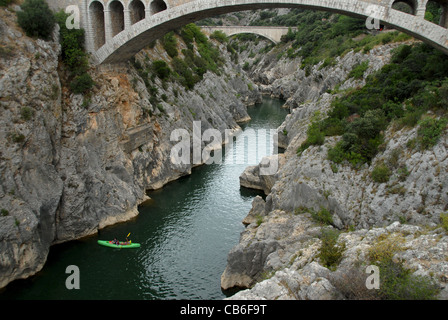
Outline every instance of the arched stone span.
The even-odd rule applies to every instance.
[[[234,35],[247,33],[252,34],[258,35],[264,37],[273,42],[276,43],[280,42],[282,36],[287,34],[289,29],[288,27],[269,27],[247,26],[224,26],[210,27],[204,26],[200,28],[207,34],[211,34],[215,31],[221,31],[230,37]],[[296,29],[295,27],[291,29]]]
[[[106,43],[99,49],[95,50],[96,36],[95,25],[90,14],[88,21],[81,21],[81,25],[86,29],[88,50],[92,53],[93,62],[97,64],[122,62],[129,59],[151,42],[159,38],[170,31],[192,22],[205,18],[227,13],[247,10],[277,8],[300,8],[329,11],[361,18],[370,17],[373,11],[384,25],[388,25],[422,40],[448,54],[448,33],[445,23],[441,26],[425,20],[424,17],[428,0],[397,0],[411,4],[414,15],[405,13],[392,9],[393,0],[140,0],[146,3],[146,15],[144,19],[134,24],[126,23],[124,30],[112,37],[110,13],[107,9],[105,15]],[[86,3],[92,0],[69,0],[80,3],[81,16],[85,18]],[[68,0],[47,0],[51,6],[61,8]],[[442,6],[443,10],[442,19],[447,16],[448,0],[438,0]],[[130,21],[129,10],[126,10],[124,20]],[[120,0],[103,0],[107,6],[112,2]],[[122,0],[126,7],[131,0]]]

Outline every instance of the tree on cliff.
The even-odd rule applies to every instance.
[[[22,11],[17,12],[18,23],[28,36],[33,37],[37,37],[46,40],[50,37],[56,22],[54,16],[47,3],[43,0],[26,0],[21,7]]]

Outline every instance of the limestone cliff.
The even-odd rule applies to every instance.
[[[109,225],[130,219],[138,214],[138,205],[146,199],[145,190],[160,188],[168,182],[190,173],[193,165],[176,166],[170,160],[171,147],[176,143],[169,140],[172,129],[183,128],[192,131],[194,121],[201,121],[202,131],[210,128],[239,130],[238,122],[248,120],[246,105],[256,103],[261,97],[256,86],[231,62],[225,47],[217,43],[225,62],[220,70],[220,76],[212,72],[205,73],[203,78],[191,91],[176,82],[162,82],[159,78],[147,79],[132,65],[104,68],[92,68],[89,72],[95,82],[94,88],[87,95],[74,95],[69,89],[65,80],[67,76],[59,60],[60,48],[57,28],[51,42],[28,38],[17,25],[13,8],[1,8],[0,13],[0,151],[0,210],[0,287],[4,287],[12,280],[27,277],[39,271],[44,264],[51,245],[90,235]],[[156,59],[170,62],[160,44],[153,49],[145,50],[135,58],[142,63]],[[179,40],[179,46],[185,45]]]
[[[292,112],[279,129],[280,145],[287,148],[280,162],[280,168],[273,181],[257,175],[257,167],[249,167],[241,177],[241,184],[263,190],[268,194],[266,201],[259,197],[254,200],[252,209],[244,222],[247,226],[241,235],[239,244],[229,252],[227,267],[221,278],[222,288],[252,288],[238,293],[230,299],[370,299],[375,297],[365,286],[366,276],[365,270],[369,255],[381,245],[386,246],[395,260],[400,262],[416,276],[429,276],[439,290],[438,298],[447,299],[447,251],[448,235],[440,225],[440,215],[447,210],[447,185],[448,137],[445,133],[434,148],[424,151],[416,151],[406,147],[416,136],[418,128],[397,130],[393,125],[385,133],[385,146],[374,159],[371,166],[366,165],[356,170],[348,165],[335,165],[327,159],[327,150],[337,142],[338,138],[327,138],[323,146],[314,146],[298,155],[297,151],[307,136],[307,129],[316,110],[325,115],[331,103],[338,95],[334,91],[335,86],[345,89],[363,85],[367,75],[389,62],[394,44],[374,48],[368,54],[349,52],[342,58],[337,58],[338,65],[321,69],[319,64],[308,75],[300,68],[300,60],[280,59],[272,69],[273,55],[263,58],[250,75],[260,83],[264,92],[284,98]],[[344,249],[336,269],[327,268],[319,252],[324,243],[322,233],[329,228],[343,230],[337,239],[337,247]],[[393,161],[395,166],[409,168],[405,177],[397,171],[386,184],[372,181],[371,172],[376,164],[384,161]],[[366,59],[370,61],[369,68],[361,80],[348,79],[347,75],[355,64]],[[315,216],[318,211],[330,213],[333,227],[326,227],[316,222]],[[393,250],[391,243],[398,244]]]

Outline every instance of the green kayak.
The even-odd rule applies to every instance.
[[[130,244],[123,242],[119,242],[119,244],[115,244],[111,242],[113,241],[98,240],[98,244],[104,246],[114,248],[139,248],[141,244],[137,243],[133,243],[131,242]]]

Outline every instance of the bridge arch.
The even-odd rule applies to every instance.
[[[289,29],[296,30],[297,28],[282,27],[260,26],[201,26],[202,31],[207,34],[211,34],[216,31],[221,31],[229,37],[239,34],[252,34],[264,37],[266,39],[276,44],[280,42],[282,36],[287,34]]]
[[[150,4],[150,11],[152,15],[153,15],[166,10],[168,9],[168,6],[166,2],[162,0],[152,0]]]
[[[113,0],[108,3],[108,6],[109,16],[112,34],[112,37],[114,37],[118,34],[125,30],[125,14],[124,10],[125,6],[123,2],[120,0]]]
[[[129,4],[128,8],[130,16],[130,24],[132,25],[140,21],[145,19],[146,15],[146,7],[144,3],[140,0],[132,0]]]
[[[103,46],[106,42],[105,29],[105,12],[104,7],[105,9],[104,3],[100,0],[93,0],[89,3],[88,10],[88,21],[93,33],[93,44],[92,42],[93,48],[91,49],[97,50]]]
[[[391,8],[395,0],[382,1],[378,0],[244,0],[182,0],[181,4],[170,6],[170,0],[152,0],[149,5],[154,4],[156,11],[151,11],[151,15],[129,27],[112,37],[106,37],[106,44],[97,50],[92,50],[92,58],[96,64],[120,63],[129,59],[151,42],[159,38],[168,32],[187,24],[204,18],[232,12],[258,9],[281,8],[299,8],[321,10],[362,18],[372,17],[372,6],[376,16],[380,19],[382,24],[388,25],[413,36],[435,47],[448,54],[448,33],[446,28],[439,26],[424,19],[427,0],[405,0],[413,6],[413,14],[408,14]],[[176,0],[171,0],[171,3],[180,3]],[[160,1],[165,2],[166,7]]]
[[[240,31],[230,32],[228,35],[229,37],[240,34],[252,34],[263,37],[266,39],[267,39],[275,44],[279,43],[277,42],[280,42],[269,35],[261,33],[263,32],[250,31],[244,30],[246,31]]]

